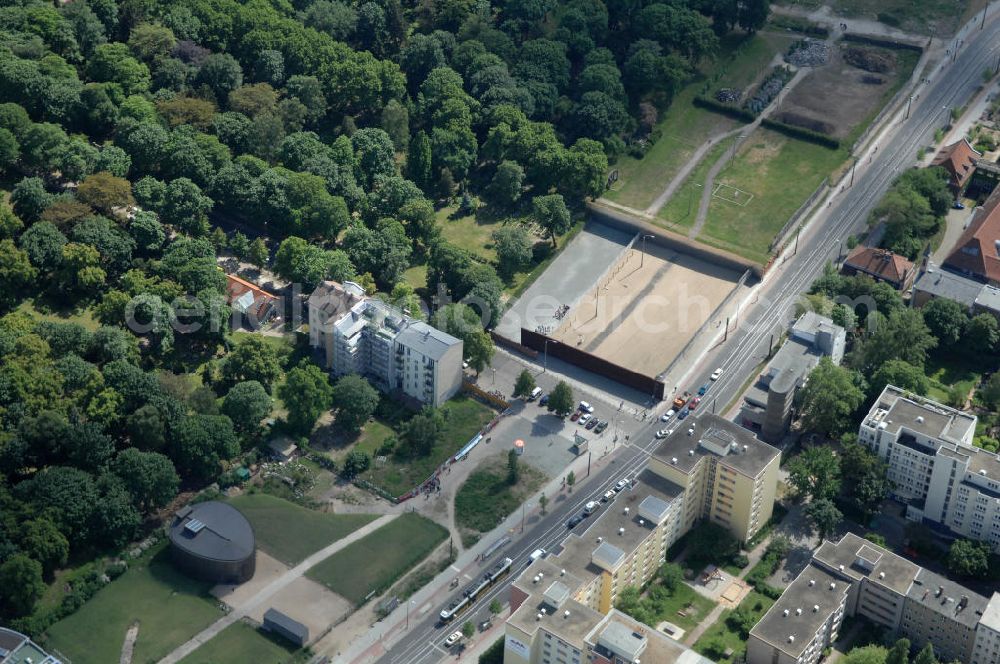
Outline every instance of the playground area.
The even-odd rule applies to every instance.
[[[691,584],[696,592],[703,596],[716,602],[726,609],[735,609],[753,589],[747,582],[711,564]]]
[[[645,245],[640,240],[620,253],[617,259],[573,305],[565,304],[558,310],[556,327],[544,330],[554,340],[587,352],[644,375],[655,376],[664,371],[692,337],[708,320],[712,313],[735,288],[740,275],[734,271],[650,242]]]

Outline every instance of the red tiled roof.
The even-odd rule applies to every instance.
[[[975,161],[983,155],[975,149],[965,138],[941,149],[932,162],[932,166],[940,166],[950,173],[952,185],[958,188],[962,188],[975,169]]]
[[[977,210],[971,222],[957,242],[956,247],[946,259],[944,265],[993,283],[1000,283],[1000,187],[997,187],[981,208]]]
[[[858,245],[850,252],[845,261],[845,266],[895,284],[903,284],[914,269],[914,264],[902,256],[881,248]]]
[[[247,313],[251,313],[256,317],[256,321],[260,323],[264,322],[268,310],[268,306],[273,304],[277,301],[276,297],[268,293],[257,286],[235,275],[227,274],[227,287],[228,301],[231,306],[242,296],[249,292],[253,297],[253,304],[247,308]]]

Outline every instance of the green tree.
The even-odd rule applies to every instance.
[[[108,172],[99,172],[88,176],[79,184],[76,195],[79,200],[89,205],[103,214],[111,215],[114,208],[125,208],[134,204],[130,183],[123,178],[115,176]]]
[[[232,420],[237,431],[247,434],[254,434],[260,430],[263,420],[269,416],[273,405],[271,397],[261,383],[255,380],[249,380],[236,383],[227,393],[222,406],[222,413]]]
[[[948,348],[955,346],[961,338],[968,323],[968,316],[965,309],[956,301],[944,298],[934,298],[922,307],[923,319],[931,333],[937,338],[939,347]]]
[[[350,452],[345,459],[342,468],[342,472],[343,476],[349,479],[354,477],[366,471],[371,466],[371,456],[365,451],[355,449]]]
[[[256,335],[248,335],[238,343],[230,354],[226,356],[222,364],[222,377],[225,384],[234,386],[238,383],[248,381],[256,381],[268,390],[281,373],[281,369],[277,355],[271,346],[267,344],[263,337]]]
[[[984,401],[991,409],[996,410],[1000,407],[1000,372],[994,372],[987,380],[982,388],[979,392]]]
[[[994,353],[1000,340],[1000,325],[995,317],[987,313],[981,313],[969,319],[963,334],[963,340],[968,344],[970,348],[979,353],[988,354]]]
[[[806,515],[812,526],[817,532],[821,540],[825,539],[840,523],[844,517],[831,500],[824,498],[813,501],[806,506],[805,511]]]
[[[414,416],[404,425],[402,435],[406,450],[410,456],[428,456],[433,450],[439,439],[444,426],[444,421],[440,412],[430,407],[425,407],[421,412]]]
[[[494,616],[500,613],[502,609],[502,605],[498,599],[494,598],[490,603],[488,609],[489,607],[490,614]]]
[[[492,237],[497,257],[499,272],[505,279],[511,279],[517,271],[530,263],[532,256],[532,248],[531,241],[526,230],[520,224],[507,224],[493,233]]]
[[[18,535],[18,541],[20,549],[34,560],[40,562],[45,575],[51,575],[53,571],[66,563],[68,558],[70,547],[68,541],[50,519],[39,517],[20,524]]]
[[[872,376],[869,383],[869,395],[873,397],[881,394],[886,385],[890,384],[915,393],[922,396],[927,394],[931,384],[925,373],[920,367],[916,367],[902,360],[894,359],[886,362]]]
[[[145,513],[165,506],[176,496],[179,486],[179,479],[173,464],[168,457],[156,452],[144,452],[134,448],[128,448],[119,453],[112,463],[112,472],[122,480],[131,497],[133,504]]]
[[[902,638],[897,640],[886,656],[885,664],[909,664],[909,654],[911,643],[907,638]]]
[[[860,407],[864,399],[864,393],[857,385],[851,371],[833,364],[829,357],[823,357],[810,374],[806,383],[801,392],[801,410],[804,429],[821,432],[831,435],[838,435],[849,427],[853,413]]]
[[[431,146],[430,139],[424,131],[419,131],[409,143],[407,158],[407,177],[425,191],[431,186]]]
[[[23,554],[16,554],[9,557],[0,567],[0,606],[6,608],[2,611],[10,617],[26,616],[32,612],[36,602],[42,596],[46,587],[43,581],[43,569],[40,563]]]
[[[519,469],[518,465],[519,461],[517,450],[512,449],[508,451],[507,464],[507,484],[511,486],[516,485],[519,479]]]
[[[365,379],[357,375],[352,374],[339,378],[333,387],[332,400],[333,406],[336,410],[336,423],[347,432],[357,432],[373,415],[378,405],[379,399],[379,394]]]
[[[794,488],[797,495],[803,499],[808,498],[813,500],[830,499],[837,495],[841,486],[841,472],[840,461],[837,455],[828,447],[813,447],[807,449],[789,462],[787,467],[790,483]]]
[[[886,657],[888,653],[887,648],[876,645],[870,645],[857,648],[853,648],[843,659],[844,664],[885,664]]]
[[[168,27],[150,23],[143,23],[133,28],[128,39],[128,45],[138,58],[146,62],[153,62],[167,56],[173,48],[176,42],[174,34]]]
[[[472,637],[475,632],[474,624],[470,621],[466,621],[462,626],[461,630],[463,635],[467,639]]]
[[[842,447],[840,455],[841,472],[843,477],[851,478],[849,482],[842,484],[844,498],[864,515],[865,522],[880,511],[882,502],[889,496],[890,484],[887,478],[887,466],[875,454],[856,442],[846,442]]]
[[[523,190],[525,178],[525,172],[521,165],[513,161],[503,161],[498,166],[489,186],[489,193],[495,203],[501,207],[508,208],[512,206],[519,200]]]
[[[99,45],[95,48],[93,56],[87,61],[87,72],[91,80],[102,82],[118,83],[126,95],[142,94],[148,91],[150,84],[150,75],[148,67],[131,56],[128,47],[122,43],[109,43]]]
[[[859,369],[866,371],[872,371],[890,359],[901,359],[915,366],[923,366],[928,351],[936,346],[937,341],[924,322],[921,311],[916,309],[903,308],[893,310],[887,318],[879,313],[870,316],[869,325],[875,328],[863,343],[860,352],[861,365]]]
[[[275,272],[284,279],[301,284],[308,288],[314,287],[326,279],[344,281],[356,272],[346,252],[338,250],[327,251],[299,237],[291,236],[282,241],[275,255],[274,266]]]
[[[574,396],[571,387],[564,381],[559,381],[550,393],[549,400],[547,405],[549,409],[558,415],[564,417],[574,410],[575,404]]]
[[[285,380],[278,388],[278,395],[285,404],[288,410],[287,420],[290,428],[299,435],[308,435],[320,415],[332,406],[333,389],[329,383],[328,374],[314,364],[304,363],[287,373]]]
[[[27,223],[32,223],[38,220],[43,212],[52,200],[52,195],[46,191],[43,180],[37,177],[27,177],[20,180],[11,193],[10,202],[14,213]]]
[[[569,211],[561,194],[551,194],[553,195],[537,196],[532,199],[533,215],[536,221],[542,226],[553,243],[553,247],[557,247],[557,237],[568,231],[571,226],[571,219]]]
[[[952,544],[949,550],[947,560],[947,566],[950,571],[961,576],[972,577],[985,577],[989,570],[989,558],[991,551],[988,543],[963,539],[959,539]]]
[[[230,419],[226,416],[195,414],[184,417],[171,428],[170,447],[170,456],[177,468],[185,476],[207,481],[217,476],[220,471],[222,462],[232,458],[239,453],[240,447]]]
[[[477,376],[489,365],[495,352],[495,347],[491,337],[488,332],[482,331],[470,333],[464,341],[463,347],[464,353],[470,365],[476,372]]]
[[[232,55],[225,53],[217,53],[209,55],[203,59],[196,77],[196,82],[207,86],[214,93],[216,100],[226,100],[229,93],[242,85],[242,70],[239,63]]]
[[[253,265],[259,268],[265,267],[268,263],[270,254],[262,237],[256,237],[250,245],[247,256],[247,260]]]
[[[26,289],[33,285],[37,277],[37,271],[32,265],[26,252],[17,248],[11,239],[0,240],[0,310],[5,310],[15,305],[22,297]]]
[[[536,386],[536,383],[533,375],[526,368],[520,372],[515,383],[513,394],[516,397],[525,397],[529,396]]]
[[[918,653],[916,657],[913,661],[913,664],[938,664],[938,660],[935,655],[933,646],[929,641]]]
[[[542,515],[546,515],[546,510],[549,500],[543,492],[539,497],[539,507],[540,505]]]
[[[166,187],[163,207],[160,212],[163,221],[169,224],[175,225],[195,235],[201,234],[206,224],[206,216],[215,204],[211,198],[203,194],[202,189],[192,180],[183,177],[172,180]]]

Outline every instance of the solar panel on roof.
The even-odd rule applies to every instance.
[[[185,524],[185,529],[193,534],[197,534],[199,532],[204,528],[206,524],[197,519],[193,519]]]

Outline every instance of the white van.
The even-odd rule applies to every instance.
[[[529,564],[530,564],[546,556],[547,552],[544,548],[539,548],[532,552],[529,557]]]
[[[542,393],[542,389],[539,387],[535,387],[528,396],[527,401],[533,401],[539,397]]]
[[[597,501],[589,501],[584,508],[584,513],[589,516],[595,512],[600,505]]]
[[[593,406],[589,404],[589,403],[585,401],[580,401],[578,408],[579,410],[589,414],[593,414],[594,410]]]

